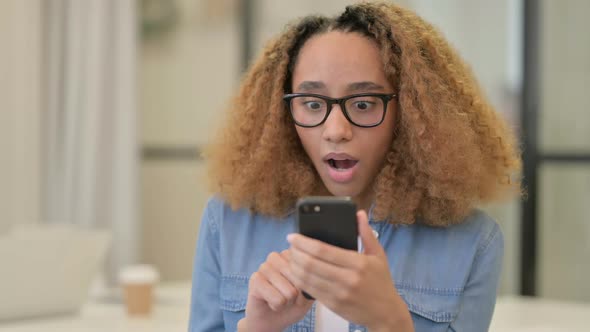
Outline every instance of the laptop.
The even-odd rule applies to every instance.
[[[103,259],[110,241],[110,234],[106,231],[92,230],[77,228],[70,225],[59,225],[55,224],[43,225],[20,225],[0,235],[0,320],[13,320],[77,312],[88,297],[91,283],[98,274]]]

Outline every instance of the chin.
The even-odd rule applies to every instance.
[[[349,183],[345,184],[323,181],[325,186],[330,193],[335,196],[347,196],[354,197],[358,196],[358,189],[357,191],[355,187],[356,187],[353,183]]]

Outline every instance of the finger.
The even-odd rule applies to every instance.
[[[286,260],[289,267],[286,271],[285,275],[289,281],[293,284],[293,286],[297,288],[297,296],[294,303],[297,306],[301,307],[305,307],[311,305],[316,299],[310,299],[304,296],[303,293],[299,287],[297,287],[297,279],[294,274],[290,266],[292,261],[291,249],[287,249],[281,252],[281,256]]]
[[[292,272],[295,265],[302,274],[317,276],[328,281],[337,281],[343,276],[347,274],[349,270],[341,266],[326,262],[311,255],[304,251],[294,248],[291,251],[291,263],[290,265]]]
[[[326,280],[317,276],[306,274],[301,274],[300,270],[296,274],[302,278],[296,277],[296,285],[314,298],[313,300],[307,300],[301,292],[296,303],[298,305],[303,305],[312,301],[317,300],[326,305],[330,304],[333,309],[334,304],[342,300],[346,300],[347,296],[350,298],[349,294],[352,294],[347,287],[340,286],[330,280]]]
[[[286,268],[282,269],[281,270],[281,274],[292,284],[296,287],[294,283],[294,279],[292,271],[290,267],[291,257],[291,250],[289,249],[285,249],[287,250],[283,250],[280,254],[283,259],[286,263]]]
[[[286,300],[287,304],[291,304],[295,302],[299,292],[288,278],[289,268],[288,262],[279,254],[273,251],[268,257],[266,262],[260,267],[259,271],[263,274],[270,284],[276,288]]]
[[[255,272],[251,277],[250,284],[250,288],[254,297],[261,299],[274,311],[279,311],[287,305],[287,301],[283,295],[273,286],[270,283],[261,273]]]
[[[290,251],[289,249],[286,249],[281,252],[280,253],[281,257],[288,263],[289,262],[291,258]]]
[[[299,306],[304,305],[308,305],[309,302],[312,302],[316,299],[310,299],[304,296],[301,290],[297,285],[297,279],[294,274],[290,266],[292,260],[291,249],[287,249],[281,252],[281,256],[288,262],[289,268],[285,271],[284,275],[289,281],[292,285],[298,289],[297,293],[297,297],[294,303]]]
[[[355,251],[341,248],[322,242],[322,241],[307,237],[300,234],[294,233],[288,235],[287,239],[290,244],[292,249],[296,249],[307,253],[312,256],[325,262],[347,268],[351,267],[355,267],[354,264],[356,262],[355,257],[359,254]]]
[[[367,255],[379,256],[380,257],[385,257],[386,255],[383,249],[378,240],[374,234],[372,229],[369,224],[367,215],[365,211],[363,210],[357,212],[357,218],[359,233],[362,242],[363,248],[363,253]]]
[[[294,285],[298,288],[304,291],[313,296],[317,299],[322,299],[322,297],[318,297],[318,294],[323,294],[326,292],[331,292],[335,289],[339,288],[339,282],[335,280],[328,279],[321,276],[304,268],[298,264],[293,260],[290,265],[291,265],[292,276]],[[319,289],[322,292],[318,292]]]

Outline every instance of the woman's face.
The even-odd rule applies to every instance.
[[[368,209],[373,197],[372,184],[382,165],[386,154],[390,147],[393,137],[397,102],[393,100],[388,102],[384,120],[378,127],[366,128],[358,127],[348,121],[338,104],[333,104],[331,112],[325,122],[317,127],[307,128],[296,126],[296,130],[304,148],[328,190],[335,196],[351,196],[360,208]],[[348,33],[337,31],[331,31],[311,38],[301,48],[294,68],[292,85],[294,93],[312,93],[334,98],[341,98],[349,95],[363,93],[376,93],[391,94],[396,92],[384,73],[378,46],[375,42],[357,33]],[[362,109],[368,105],[361,101],[358,105]],[[318,104],[307,104],[316,108]]]

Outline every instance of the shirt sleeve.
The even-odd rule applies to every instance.
[[[220,275],[219,244],[219,227],[218,219],[220,215],[218,205],[215,199],[211,199],[208,203],[203,215],[199,232],[193,269],[191,303],[189,325],[188,332],[206,332],[225,331],[222,312],[219,305]]]
[[[465,287],[460,310],[458,315],[451,325],[449,330],[458,332],[469,331],[488,331],[495,306],[498,283],[500,275],[504,249],[504,239],[499,227],[496,223],[493,228],[485,238],[476,255],[471,272]]]

